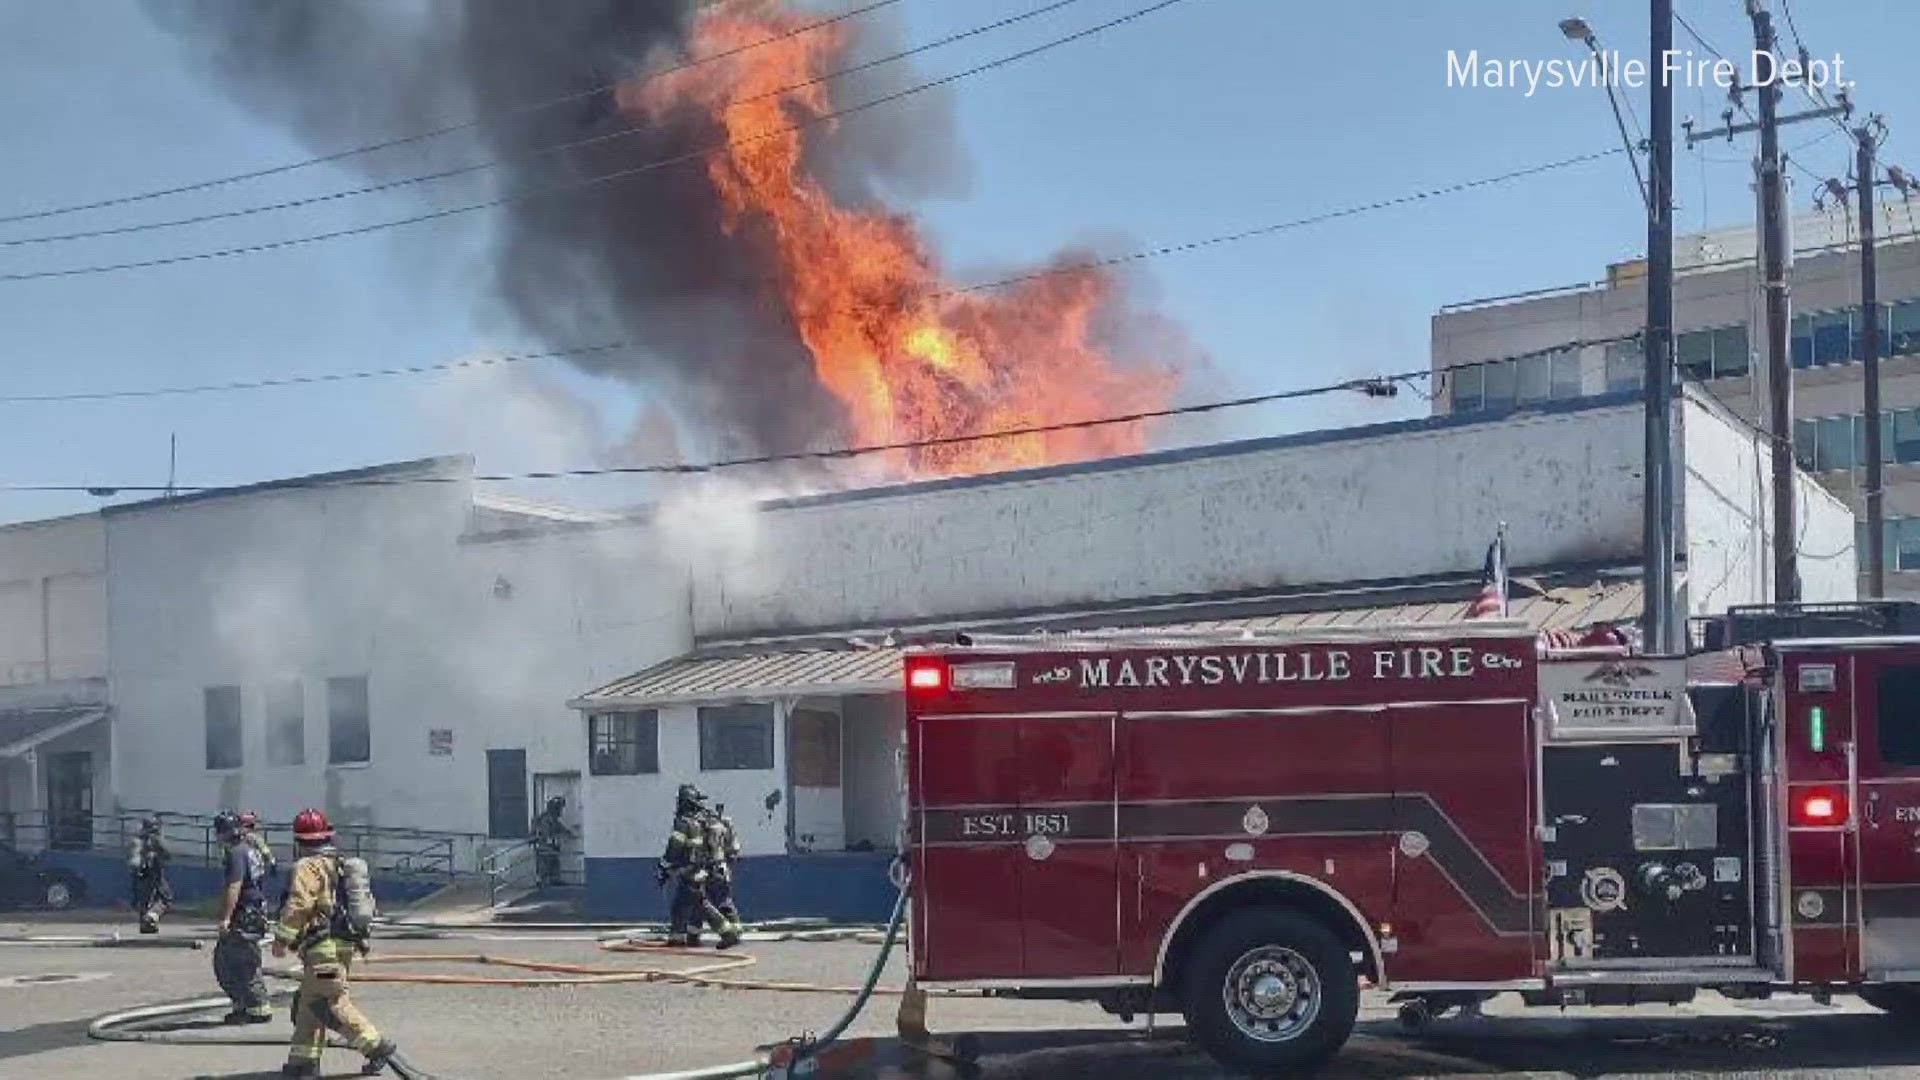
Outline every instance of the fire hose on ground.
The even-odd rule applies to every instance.
[[[405,954],[371,957],[368,964],[460,963],[509,967],[545,976],[479,976],[363,971],[355,981],[459,985],[514,986],[597,985],[642,982],[672,982],[723,989],[815,993],[853,994],[854,1001],[820,1037],[802,1036],[789,1042],[793,1062],[816,1056],[841,1038],[875,995],[902,995],[908,988],[877,985],[898,937],[909,893],[904,880],[873,962],[860,987],[716,977],[719,973],[751,966],[758,961],[745,953],[686,969],[611,969],[471,954]],[[100,1017],[89,1025],[87,1035],[96,1040],[177,1044],[285,1045],[284,1037],[219,1030],[203,1032],[179,1026],[182,1019],[231,1004],[222,996],[125,1010]],[[708,1068],[649,1074],[624,1080],[711,1080],[762,1075],[769,1069],[767,1061],[757,1058]],[[600,949],[611,952],[710,956],[705,950],[658,946],[617,937],[599,939]],[[398,1053],[389,1064],[405,1080],[452,1080],[426,1071]],[[298,979],[298,972],[270,967],[264,974],[280,979]],[[292,991],[280,990],[271,995],[278,1001],[290,997]],[[90,943],[96,939],[73,938],[69,944]],[[336,1037],[328,1045],[346,1048]]]

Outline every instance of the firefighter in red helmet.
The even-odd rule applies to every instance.
[[[363,1070],[368,1076],[383,1071],[396,1052],[395,1044],[381,1035],[348,998],[352,960],[365,949],[364,927],[356,928],[348,910],[356,886],[364,892],[365,881],[351,882],[349,862],[333,846],[334,830],[323,811],[308,808],[294,817],[293,829],[298,857],[279,920],[273,927],[273,955],[283,957],[291,950],[299,956],[304,970],[293,1008],[294,1033],[283,1075],[316,1077],[329,1028],[336,1030],[366,1058]]]

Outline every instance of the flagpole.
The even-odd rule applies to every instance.
[[[1501,617],[1506,618],[1510,616],[1509,599],[1509,581],[1510,577],[1509,564],[1509,555],[1505,539],[1507,524],[1502,521],[1497,524],[1496,539],[1500,555],[1499,564],[1499,593]]]

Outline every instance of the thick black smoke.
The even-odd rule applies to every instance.
[[[529,113],[527,105],[575,94],[682,62],[692,0],[147,0],[157,19],[175,32],[195,63],[249,111],[283,126],[318,154],[479,117],[482,123],[458,135],[347,160],[352,167],[380,180],[496,158],[491,193],[505,194],[614,173],[718,144],[721,134],[701,117],[667,118],[641,133],[547,154],[541,150],[634,126],[607,92]],[[712,452],[804,449],[840,442],[844,414],[813,377],[812,361],[773,293],[774,258],[761,241],[722,233],[717,198],[701,166],[688,163],[511,204],[500,212],[491,277],[511,316],[555,348],[625,337],[641,349],[578,359],[581,368],[661,391]],[[815,171],[839,196],[858,202],[884,194],[925,193],[956,174],[947,101],[922,94],[863,114],[811,143]],[[860,102],[910,83],[912,74],[890,66],[834,85],[836,101]],[[890,52],[891,32],[862,17],[855,54]],[[416,189],[437,205],[465,201],[477,192],[428,184]],[[374,220],[391,212],[391,200],[361,211]]]

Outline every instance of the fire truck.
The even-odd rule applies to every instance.
[[[1508,622],[1222,634],[1101,633],[977,639],[912,648],[905,664],[911,967],[918,983],[1008,996],[1092,1001],[1119,1015],[1183,1013],[1190,1035],[1225,1065],[1255,1074],[1315,1066],[1349,1037],[1363,984],[1389,993],[1412,1024],[1513,991],[1537,1006],[1681,1001],[1706,988],[1734,997],[1851,992],[1892,1013],[1920,1019],[1920,619],[1863,605],[1835,620],[1799,609],[1708,626],[1709,648],[1684,657],[1647,657],[1622,648],[1551,650],[1527,626]]]

